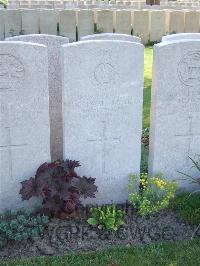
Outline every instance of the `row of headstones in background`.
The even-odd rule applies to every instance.
[[[55,36],[37,35],[15,37],[0,43],[0,72],[1,120],[0,131],[1,135],[0,142],[1,161],[0,174],[0,211],[6,208],[13,209],[24,206],[31,206],[36,201],[22,203],[19,196],[20,181],[33,176],[37,168],[41,163],[62,157],[61,153],[64,145],[64,158],[78,159],[82,162],[81,174],[96,177],[99,188],[98,196],[95,202],[103,203],[112,201],[121,202],[125,201],[127,197],[128,174],[133,171],[139,175],[140,161],[140,144],[142,120],[143,60],[143,46],[134,42],[110,41],[79,42],[74,45],[63,46],[64,75],[63,79],[64,89],[63,100],[61,93],[61,45],[68,42],[66,38]],[[123,35],[125,39],[131,37]]]
[[[64,116],[63,122],[64,126],[64,158],[79,159],[83,165],[80,170],[82,174],[96,177],[99,190],[96,203],[122,202],[127,199],[127,186],[129,173],[139,174],[141,147],[143,72],[143,45],[133,42],[96,40],[64,45],[63,51],[63,74],[64,98],[62,99]],[[50,161],[50,143],[48,91],[48,76],[47,51],[43,45],[20,42],[1,42],[0,47],[0,63],[1,127],[0,150],[2,155],[1,159],[0,196],[0,210],[22,206],[18,193],[20,186],[19,182],[33,175],[38,166],[45,161]],[[185,172],[190,171],[191,165],[187,155],[194,157],[195,153],[200,154],[199,95],[200,41],[188,40],[177,42],[164,42],[155,46],[154,57],[151,122],[149,173],[162,172],[169,179],[178,178],[178,170]],[[53,108],[51,114],[58,108],[60,103],[52,103]],[[52,59],[51,63],[56,69],[59,60]],[[181,181],[181,186],[189,187],[189,185]],[[50,35],[47,45],[52,40]],[[51,91],[55,92],[54,86]]]
[[[8,4],[8,8],[18,7],[29,8],[35,7],[40,8],[61,8],[65,7],[69,5],[81,5],[86,6],[91,5],[98,6],[121,5],[130,5],[136,3],[146,3],[146,1],[144,0],[137,1],[139,0],[126,1],[120,0],[122,1],[109,0],[111,1],[106,0],[102,1],[96,1],[90,0],[82,1],[80,0],[76,1],[72,0],[66,1],[30,1],[26,0],[22,1],[18,1],[14,0],[16,1],[9,1]]]
[[[142,10],[118,10],[114,11],[108,10],[77,10],[73,9],[63,10],[58,12],[54,10],[30,10],[14,10],[0,11],[0,39],[22,34],[33,34],[37,33],[57,35],[68,37],[71,42],[84,36],[94,33],[94,23],[97,22],[96,26],[97,30],[103,30],[103,32],[113,32],[113,27],[116,33],[132,34],[141,37],[143,44],[148,43],[148,41],[161,41],[162,36],[175,32],[199,32],[200,28],[199,22],[200,12],[196,11],[186,11]]]

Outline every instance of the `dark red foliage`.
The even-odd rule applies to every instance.
[[[22,186],[19,193],[21,194],[22,200],[28,200],[32,197],[41,197],[43,200],[43,207],[45,212],[57,217],[62,216],[63,217],[73,213],[78,208],[82,206],[80,199],[89,197],[91,198],[95,197],[95,193],[97,192],[97,187],[95,184],[95,179],[90,177],[88,178],[84,176],[82,177],[78,176],[76,172],[75,173],[75,168],[80,166],[80,163],[77,161],[68,160],[64,161],[57,161],[50,163],[45,163],[41,165],[38,169],[34,178],[32,177],[28,180],[21,182]]]

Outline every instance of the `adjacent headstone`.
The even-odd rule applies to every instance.
[[[45,10],[40,10],[40,33],[42,34],[46,34],[57,35],[58,30],[59,16],[58,12],[57,12],[54,10],[47,10],[43,9]]]
[[[181,40],[197,39],[200,39],[200,33],[180,33],[178,34],[173,34],[165,36],[163,36],[162,41],[163,42],[167,42],[171,41],[170,42]]]
[[[34,34],[30,35],[17,36],[12,38],[8,38],[9,41],[20,41],[36,43],[42,44],[46,46],[48,51],[48,66],[49,88],[49,108],[50,118],[51,140],[51,154],[52,160],[63,159],[63,131],[62,108],[62,78],[61,71],[62,73],[61,64],[61,46],[69,42],[68,38],[58,36],[39,34]]]
[[[193,32],[195,33],[199,32],[200,28],[200,12],[198,11],[189,11],[185,12],[185,32],[191,33]]]
[[[101,32],[107,33],[108,32],[112,33],[113,31],[113,11],[111,10],[97,10],[96,14],[97,16],[97,30]]]
[[[59,33],[61,36],[65,36],[65,37],[69,38],[70,42],[72,42],[76,41],[76,11],[72,9],[73,10],[63,10],[59,12],[60,18],[59,29]]]
[[[4,40],[4,11],[2,10],[0,10],[0,41],[3,40]]]
[[[143,44],[147,44],[149,40],[149,11],[147,10],[137,10],[133,12],[133,35],[139,36],[141,39]]]
[[[15,42],[0,42],[0,106],[1,104],[0,128],[0,212],[6,209],[13,210],[17,208],[31,206],[36,202],[32,201],[22,202],[19,193],[21,186],[20,182],[35,175],[36,169],[43,163],[50,160],[50,141],[49,118],[48,83],[47,60],[47,50],[45,46],[40,45]]]
[[[168,12],[169,20],[169,25],[168,32],[171,34],[180,33],[184,32],[184,11],[179,10],[179,11],[172,10],[174,11],[170,11]]]
[[[22,33],[25,34],[35,34],[39,33],[39,11],[35,10],[27,9],[25,10],[21,10],[22,24]]]
[[[131,27],[132,29],[131,22],[131,11],[129,10],[117,10],[115,16],[116,16],[115,19],[116,19],[115,26],[115,32],[118,33],[127,34],[131,34]]]
[[[20,10],[6,10],[6,12],[4,12],[4,16],[5,30],[5,37],[9,37],[14,36],[21,34],[21,15]]]
[[[142,40],[138,37],[124,34],[108,33],[103,33],[101,34],[96,34],[85,36],[81,38],[82,41],[93,40],[119,40],[124,41],[135,42],[140,43],[141,41]]]
[[[174,42],[164,42],[154,46],[153,84],[152,93],[151,127],[150,138],[149,172],[151,175],[155,173],[163,173],[166,178],[171,179],[182,179],[185,177],[177,172],[179,171],[194,176],[199,177],[197,172],[192,166],[189,156],[193,158],[200,153],[200,93],[199,89],[200,83],[200,40],[182,40]],[[180,180],[180,186],[189,190],[193,188],[188,181]]]
[[[78,22],[78,37],[79,39],[83,36],[91,34],[95,33],[94,32],[94,12],[91,10],[80,10],[77,12]]]
[[[70,158],[80,160],[82,165],[80,174],[95,177],[98,188],[98,194],[96,199],[91,202],[98,203],[126,202],[128,194],[127,190],[128,180],[128,174],[134,173],[139,175],[140,167],[142,116],[143,82],[143,57],[144,49],[142,44],[120,41],[84,41],[64,46],[63,51],[64,69],[63,73],[64,95],[64,156]]]
[[[161,41],[163,35],[164,36],[166,33],[166,12],[162,10],[154,10],[149,13],[151,13],[150,18],[150,41],[154,41],[153,42],[157,41],[157,42]]]

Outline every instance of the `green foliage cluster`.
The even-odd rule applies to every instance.
[[[135,188],[136,184],[137,176],[133,175],[130,175],[129,188],[130,191],[129,196],[129,201],[138,211],[138,212],[141,216],[145,216],[159,211],[168,207],[171,199],[174,198],[175,193],[178,187],[178,186],[177,182],[173,181],[168,181],[164,179],[161,175],[157,175],[153,177],[149,178],[148,177],[146,173],[142,173],[144,174],[141,174],[141,190],[135,192]]]
[[[147,172],[148,170],[148,163],[149,147],[149,128],[144,128],[142,132],[142,138],[141,155],[141,166],[140,168],[141,172]]]
[[[8,241],[16,241],[31,240],[37,237],[43,232],[45,225],[47,225],[50,219],[46,216],[42,215],[33,216],[28,212],[23,212],[21,211],[16,213],[11,213],[11,212],[0,215],[0,248],[4,247],[6,245]]]
[[[170,205],[172,209],[174,209],[180,216],[184,221],[190,224],[197,225],[199,225],[200,223],[200,193],[191,194],[188,192],[183,192],[179,194],[172,200],[172,201]]]
[[[185,177],[184,181],[185,180],[191,181],[189,182],[192,184],[196,184],[200,186],[200,155],[197,155],[197,159],[194,159],[190,157],[188,158],[191,160],[192,164],[192,168],[196,168],[195,169],[197,172],[198,177],[196,178],[192,176],[189,174],[184,173],[179,171],[179,173],[184,175]],[[199,189],[194,192],[192,193],[200,192],[200,189]]]
[[[8,0],[0,0],[0,5],[1,5],[5,6],[3,7],[6,8],[8,4]]]
[[[108,230],[112,230],[117,231],[117,229],[122,225],[126,223],[124,222],[125,216],[125,212],[121,210],[117,209],[115,205],[107,205],[105,206],[98,207],[94,208],[91,208],[90,211],[91,216],[87,221],[90,225],[95,226],[96,226],[100,229]]]

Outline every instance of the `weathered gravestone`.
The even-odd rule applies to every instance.
[[[0,212],[6,208],[13,209],[24,206],[31,206],[31,202],[22,203],[19,192],[21,186],[20,182],[34,175],[36,170],[42,163],[50,160],[50,141],[49,118],[48,82],[47,63],[47,51],[45,46],[34,44],[34,45],[21,42],[0,42]]]
[[[181,40],[197,39],[200,39],[200,33],[181,33],[177,34],[173,34],[165,36],[162,37],[162,42],[174,41]]]
[[[64,87],[64,155],[67,157],[80,160],[82,165],[80,173],[97,178],[98,192],[97,199],[91,202],[100,203],[123,202],[127,200],[127,194],[128,175],[131,173],[139,174],[140,170],[142,115],[143,81],[143,55],[144,49],[142,44],[120,41],[88,41],[71,44],[63,47],[64,73],[63,81]]]
[[[50,117],[51,141],[51,156],[52,160],[62,159],[63,155],[63,141],[62,106],[62,93],[61,60],[61,45],[68,43],[68,38],[57,36],[52,35],[36,34],[31,35],[25,35],[9,38],[6,40],[13,41],[22,41],[42,44],[47,46],[48,52],[48,65],[49,87],[49,101],[50,109],[49,107]]]
[[[154,55],[153,78],[152,99],[150,145],[149,170],[150,174],[161,172],[169,179],[181,179],[185,177],[177,172],[180,171],[195,176],[197,173],[195,168],[191,168],[192,164],[188,156],[193,158],[200,153],[200,64],[200,41],[196,40],[184,40],[186,41],[164,42],[154,46]],[[194,188],[188,181],[180,180],[180,186],[189,190]]]
[[[142,40],[138,37],[125,34],[108,33],[103,33],[101,34],[97,34],[89,35],[82,37],[81,36],[81,41],[94,40],[117,40],[133,42],[140,43],[141,41]]]

